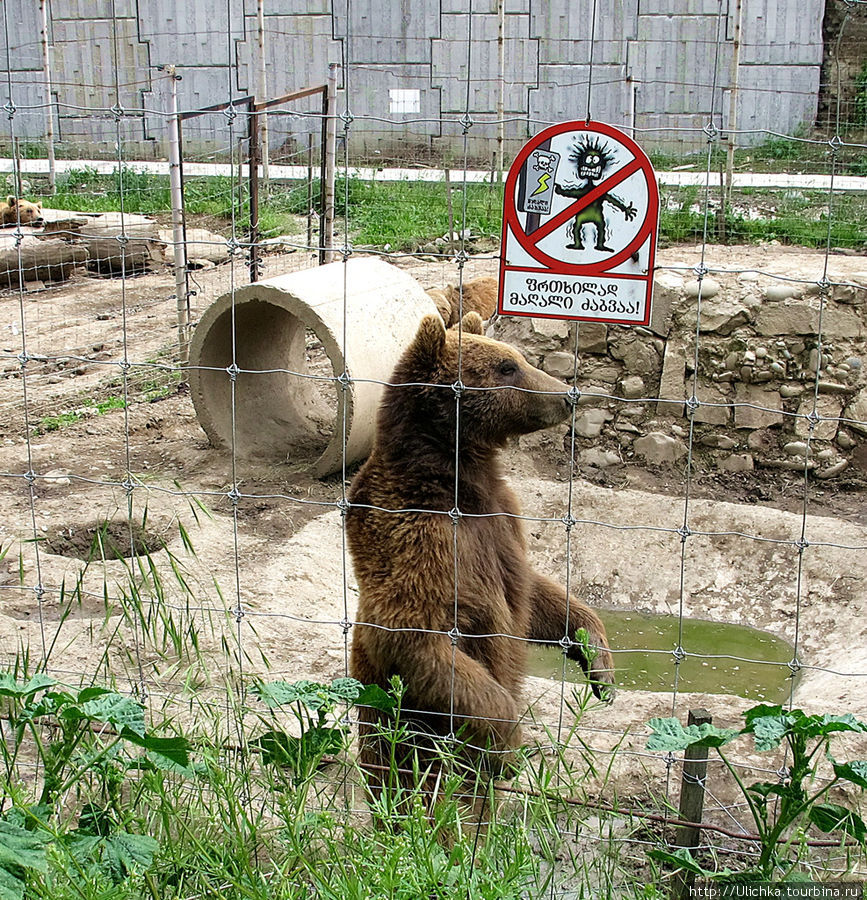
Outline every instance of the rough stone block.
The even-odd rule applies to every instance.
[[[833,440],[836,435],[839,424],[838,420],[842,409],[842,401],[838,398],[820,393],[817,399],[816,410],[821,418],[814,428],[812,434],[813,438],[821,440]],[[798,417],[795,421],[794,430],[799,437],[807,437],[810,433],[809,422],[806,417],[811,414],[813,407],[813,398],[809,397],[803,400],[798,409]]]
[[[669,342],[664,355],[657,407],[657,415],[678,416],[683,415],[686,396],[685,383],[685,369],[686,363],[685,350]]]
[[[736,387],[734,419],[735,426],[739,428],[758,429],[782,423],[783,419],[782,410],[782,399],[778,391],[766,389],[757,385],[738,383]]]

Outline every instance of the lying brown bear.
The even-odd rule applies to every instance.
[[[10,194],[4,203],[0,202],[0,222],[4,227],[18,224],[27,225],[37,225],[42,224],[42,204],[32,202],[22,199],[18,200]]]
[[[460,378],[464,386],[457,417],[454,386],[458,381],[458,331],[446,330],[440,316],[427,316],[395,369],[380,407],[373,451],[350,487],[346,529],[360,592],[350,663],[351,675],[363,683],[388,687],[391,676],[399,676],[405,686],[403,721],[414,730],[436,735],[454,734],[471,747],[505,752],[520,744],[520,692],[525,671],[526,641],[558,642],[584,628],[596,652],[585,660],[580,644],[573,644],[566,655],[583,663],[598,696],[612,696],[612,660],[603,623],[587,605],[569,597],[559,584],[535,572],[528,563],[518,501],[502,476],[497,453],[509,438],[555,425],[569,418],[568,386],[531,366],[512,346],[481,336],[481,317],[472,313],[463,319]],[[377,738],[379,717],[375,711],[361,709],[361,760],[372,768],[388,765],[388,745]]]

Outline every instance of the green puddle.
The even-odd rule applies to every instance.
[[[766,632],[746,626],[724,624],[690,618],[684,619],[682,645],[687,656],[679,665],[678,690],[739,695],[757,701],[781,702],[788,698],[791,682],[788,664],[793,655],[793,645]],[[678,616],[604,610],[599,613],[606,627],[610,644],[615,651],[617,688],[625,690],[671,691],[674,681],[675,665],[672,653],[678,642]],[[528,657],[528,674],[559,680],[562,674],[562,652],[559,647],[532,645]],[[567,660],[566,681],[583,683],[584,677],[578,664]]]

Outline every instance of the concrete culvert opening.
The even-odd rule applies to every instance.
[[[230,445],[234,418],[235,451],[243,457],[282,460],[291,452],[296,462],[312,462],[321,455],[332,438],[337,412],[337,394],[332,365],[314,330],[284,308],[268,302],[251,300],[226,309],[214,320],[198,360],[203,369],[198,376],[199,388],[221,442]],[[233,385],[227,371],[234,361],[239,370]]]
[[[192,397],[199,421],[212,443],[246,458],[280,461],[312,467],[317,475],[327,475],[365,457],[370,450],[382,387],[426,314],[437,314],[434,305],[419,283],[400,269],[375,258],[361,258],[294,273],[246,286],[220,298],[205,311],[191,341],[189,377]],[[337,382],[346,372],[352,380],[344,383]]]
[[[123,519],[117,519],[64,525],[48,532],[43,542],[44,548],[51,554],[73,558],[88,562],[101,559],[114,560],[149,555],[164,549],[170,536],[165,529],[157,531]]]

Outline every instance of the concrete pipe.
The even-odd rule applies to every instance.
[[[237,456],[313,464],[314,473],[321,476],[341,470],[346,426],[346,464],[365,458],[371,449],[377,408],[383,391],[381,383],[388,380],[402,351],[408,346],[424,315],[437,312],[434,304],[417,281],[398,268],[375,258],[357,258],[285,275],[240,288],[219,298],[204,313],[191,338],[189,380],[193,402],[200,423],[213,445],[231,449],[233,442]],[[352,380],[345,387],[336,380],[346,371]],[[315,358],[319,343],[325,352],[321,359]],[[233,397],[232,363],[236,366]]]

